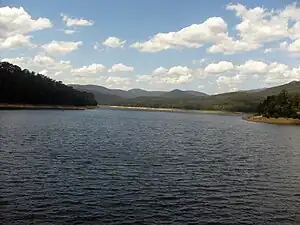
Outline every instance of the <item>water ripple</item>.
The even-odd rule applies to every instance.
[[[198,114],[163,112],[151,112],[120,110],[50,111],[0,111],[0,177],[1,181],[0,194],[0,224],[230,224],[300,224],[300,131],[298,127],[248,123],[237,116],[225,116]]]

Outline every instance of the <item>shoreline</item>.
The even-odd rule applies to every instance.
[[[249,114],[247,113],[239,112],[235,112],[216,110],[191,110],[185,109],[167,108],[158,108],[142,107],[124,106],[116,106],[102,105],[97,106],[100,108],[117,109],[124,109],[135,110],[154,111],[160,111],[177,112],[181,112],[200,113],[214,114],[231,115],[238,115]]]
[[[41,105],[23,104],[0,104],[0,110],[82,110],[91,109],[95,109],[98,107],[96,106],[70,106],[52,105]]]
[[[300,119],[286,118],[281,118],[283,117],[277,118],[269,118],[261,116],[249,116],[251,117],[244,118],[242,118],[246,120],[246,121],[258,123],[276,124],[279,125],[300,125]]]

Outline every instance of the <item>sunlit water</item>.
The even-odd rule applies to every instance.
[[[300,127],[250,123],[242,120],[240,116],[226,116],[192,113],[155,112],[124,110],[103,110],[84,111],[0,111],[0,224],[184,224],[300,224]]]

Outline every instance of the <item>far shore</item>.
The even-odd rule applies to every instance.
[[[79,110],[94,109],[98,107],[96,106],[70,106],[52,105],[41,105],[23,104],[0,104],[0,110]]]
[[[269,118],[261,116],[251,116],[249,117],[244,119],[250,122],[265,123],[271,124],[286,125],[300,125],[300,119],[286,118]]]
[[[103,105],[99,105],[99,108],[119,109],[129,109],[136,110],[155,111],[162,111],[181,112],[193,112],[198,113],[217,114],[227,114],[231,115],[236,114],[248,114],[246,113],[239,112],[235,112],[216,110],[189,110],[185,109],[167,108],[158,108],[144,107],[140,107],[122,106],[115,106]]]

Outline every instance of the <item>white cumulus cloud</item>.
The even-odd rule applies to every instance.
[[[152,73],[153,75],[157,75],[166,74],[168,71],[169,70],[163,67],[159,67],[155,69]]]
[[[219,89],[223,89],[224,88],[230,91],[237,91],[239,88],[240,84],[242,84],[244,80],[245,77],[238,74],[234,76],[221,76],[216,80],[217,86],[218,84]]]
[[[82,44],[82,42],[81,41],[75,42],[56,41],[55,41],[53,41],[48,44],[42,45],[42,47],[47,53],[54,54],[66,54],[78,49]]]
[[[123,65],[125,64],[120,63],[118,64],[116,64],[112,65],[112,67],[107,71],[111,73],[120,72],[132,72],[134,71],[134,67]]]
[[[16,34],[18,35],[11,36],[5,39],[1,42],[0,43],[0,49],[3,48],[12,49],[24,46],[35,47],[35,45],[31,44],[31,36],[25,36],[21,34]]]
[[[110,77],[104,78],[103,82],[107,87],[114,88],[119,88],[128,89],[128,87],[132,84],[133,80],[128,77],[119,77],[114,76]]]
[[[44,55],[39,54],[33,57],[27,57],[5,58],[0,61],[2,61],[11,62],[9,63],[15,64],[23,68],[24,69],[28,69],[37,72],[39,72],[45,75],[52,77],[60,75],[60,76],[64,77],[64,75],[69,76],[71,75],[69,73],[72,67],[72,66],[70,61],[56,60],[55,58]]]
[[[170,49],[195,48],[199,48],[205,44],[211,45],[207,49],[207,53],[212,53],[235,54],[235,53],[252,51],[262,47],[269,42],[281,40],[286,38],[291,40],[300,39],[300,20],[298,14],[300,14],[300,9],[296,4],[292,4],[282,9],[266,9],[262,7],[247,8],[247,7],[241,4],[227,4],[227,9],[234,12],[237,17],[242,21],[235,26],[237,34],[231,37],[229,34],[227,27],[227,23],[220,17],[211,17],[202,23],[197,24],[193,24],[178,31],[174,31],[166,33],[156,33],[153,37],[146,41],[139,41],[132,44],[131,47],[143,52],[157,52]],[[297,41],[290,46],[290,51],[298,51],[298,43]]]
[[[63,14],[61,14],[63,21],[67,24],[65,25],[69,27],[76,26],[90,26],[94,25],[94,21],[90,20],[88,20],[81,18],[72,18],[67,15]]]
[[[14,48],[24,46],[33,46],[30,42],[31,37],[29,33],[40,30],[53,27],[51,21],[47,18],[43,18],[41,17],[36,19],[32,18],[30,14],[24,10],[21,6],[20,8],[5,6],[7,7],[0,7],[0,48]]]
[[[289,44],[286,42],[282,42],[280,45],[281,50],[287,51],[291,53],[300,53],[300,39],[298,39],[293,42]]]
[[[268,65],[264,62],[260,61],[248,60],[250,61],[247,61],[243,64],[237,67],[237,71],[238,70],[241,72],[239,73],[248,74],[259,74],[266,73],[268,69]]]
[[[110,37],[106,39],[102,44],[107,47],[112,48],[123,48],[125,43],[126,43],[126,40],[122,40],[116,37]]]
[[[224,73],[230,71],[234,69],[234,66],[232,62],[224,61],[219,61],[221,62],[209,64],[205,69],[204,71],[207,73],[217,74]]]
[[[96,74],[104,72],[105,68],[105,66],[101,64],[91,64],[91,65],[80,67],[82,68],[76,68],[71,70],[72,73],[77,75],[81,75]]]
[[[189,68],[185,66],[173,66],[175,67],[167,68],[169,69],[161,67],[154,69],[151,75],[143,75],[137,76],[137,81],[140,82],[145,82],[157,85],[168,84],[172,85],[185,84],[191,82],[195,76],[194,71],[194,70]]]
[[[212,17],[200,24],[193,24],[180,30],[175,32],[163,33],[157,33],[154,37],[147,41],[141,42],[137,42],[131,45],[132,48],[135,48],[142,52],[158,52],[164,50],[180,48],[200,48],[204,44],[208,42],[216,41],[224,39],[227,35],[227,24],[222,18],[218,17]]]
[[[46,76],[47,76],[48,72],[49,71],[45,69],[41,71],[38,73]]]

